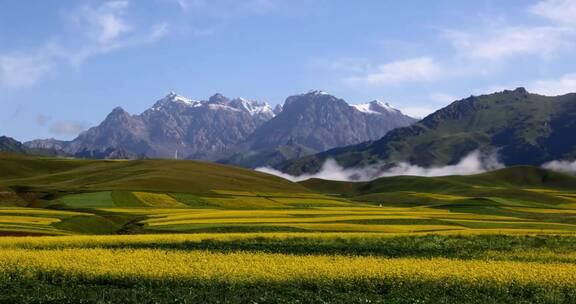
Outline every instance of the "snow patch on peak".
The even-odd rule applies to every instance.
[[[200,105],[200,102],[196,101],[193,100],[177,94],[175,92],[171,91],[170,93],[163,98],[157,101],[153,107],[151,108],[154,110],[158,110],[165,106],[175,103],[184,105],[186,106],[195,107]]]
[[[267,115],[274,116],[273,110],[269,104],[265,102],[258,102],[240,97],[231,101],[231,105],[236,108],[240,109],[248,113],[253,116],[262,114]]]
[[[307,93],[307,94],[318,95],[330,95],[330,94],[324,91],[320,90],[312,90]]]
[[[376,100],[375,100],[368,103],[360,104],[355,104],[351,106],[355,108],[355,109],[361,112],[371,114],[397,113],[400,111],[394,108],[387,102]]]
[[[215,103],[209,103],[205,105],[212,110],[225,110],[236,111],[238,112],[242,110],[229,106]]]

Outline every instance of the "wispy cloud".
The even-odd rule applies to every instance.
[[[77,67],[90,57],[108,53],[112,51],[124,48],[140,46],[155,42],[164,37],[168,32],[168,24],[160,23],[144,29],[138,28],[130,24],[126,17],[129,1],[106,1],[97,6],[84,5],[68,12],[67,16],[74,21],[74,28],[80,37],[75,37],[74,41],[69,41],[56,35],[57,39],[52,39],[39,47],[33,52],[15,51],[7,53],[0,53],[0,87],[13,88],[22,88],[31,87],[51,73],[58,67],[69,65]],[[52,41],[60,41],[58,44]]]
[[[556,23],[571,26],[576,26],[576,1],[572,0],[545,0],[537,3],[529,8],[529,12],[536,15],[550,19]]]
[[[492,60],[499,60],[517,55],[537,55],[543,57],[549,57],[559,50],[568,48],[574,45],[572,40],[568,39],[573,33],[571,29],[550,26],[544,27],[517,27],[519,26],[505,27],[496,26],[473,31],[447,30],[445,34],[458,51],[468,57]]]
[[[233,0],[207,1],[209,0],[173,0],[184,12],[188,12],[196,10],[200,10],[213,9],[210,11],[220,10],[220,15],[226,15],[232,13],[245,13],[258,14],[267,13],[275,9],[276,9],[279,0],[245,0],[241,1]]]
[[[38,114],[36,118],[36,123],[40,126],[45,126],[52,118],[51,116],[43,114]]]
[[[535,81],[528,89],[533,92],[540,94],[552,96],[561,95],[569,93],[576,93],[576,73],[572,73],[570,74],[566,74],[557,79],[553,79],[539,80]]]
[[[50,133],[57,136],[75,136],[86,129],[88,125],[84,122],[64,121],[57,121],[50,125],[49,130]]]
[[[40,51],[42,52],[28,54],[15,52],[6,54],[0,54],[0,87],[15,88],[28,87],[33,85],[39,80],[51,71],[55,64],[55,55],[50,51]]]
[[[500,60],[520,55],[533,55],[546,58],[552,56],[558,52],[575,48],[576,28],[576,0],[543,0],[527,8],[526,13],[544,18],[549,23],[545,25],[527,25],[515,24],[511,25],[504,22],[495,22],[491,19],[482,26],[466,30],[458,29],[449,29],[445,31],[445,36],[462,55],[472,58],[492,60]]]
[[[108,44],[119,38],[122,34],[130,32],[132,28],[124,18],[123,16],[129,5],[129,1],[110,1],[96,7],[87,5],[80,8],[78,12],[73,13],[77,23],[78,23],[86,30],[93,40],[100,44]]]
[[[437,64],[433,58],[429,57],[419,57],[417,58],[412,58],[395,61],[379,65],[371,69],[366,73],[362,75],[350,77],[345,81],[351,84],[358,84],[372,86],[379,86],[396,85],[404,83],[417,82],[429,82],[438,79],[442,74],[442,68]]]

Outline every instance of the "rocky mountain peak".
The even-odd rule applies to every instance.
[[[153,105],[152,109],[154,110],[158,110],[169,106],[176,105],[191,106],[191,107],[200,105],[199,104],[199,102],[190,99],[177,94],[175,92],[171,91],[163,98],[159,100]]]
[[[234,108],[248,112],[251,116],[258,115],[264,115],[268,117],[268,118],[272,118],[274,115],[273,111],[269,104],[265,102],[261,102],[250,100],[243,98],[235,98],[229,102],[229,105]]]
[[[296,95],[291,96],[287,98],[283,106],[284,110],[295,106],[299,107],[303,106],[306,107],[311,105],[312,103],[317,104],[331,104],[329,103],[339,102],[344,105],[348,105],[346,102],[331,95],[323,91],[316,90],[312,90],[307,93]]]
[[[402,113],[398,110],[394,108],[387,102],[382,101],[378,100],[374,100],[368,103],[351,105],[355,108],[355,109],[361,112],[369,114],[385,114],[389,113],[400,114]]]
[[[209,98],[208,103],[211,104],[228,105],[230,101],[228,98],[219,93],[217,93],[215,94]]]
[[[110,116],[114,117],[121,116],[130,116],[130,114],[121,107],[119,106],[117,107],[115,107],[108,116],[110,117]]]

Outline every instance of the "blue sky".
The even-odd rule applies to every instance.
[[[170,91],[195,99],[205,99],[217,92],[229,96],[268,101],[272,104],[282,103],[287,96],[315,89],[324,90],[351,103],[382,99],[412,115],[422,116],[459,98],[521,86],[538,93],[553,95],[576,91],[576,0],[489,0],[481,1],[439,0],[435,1],[337,0],[150,0],[83,1],[37,0],[24,1],[0,0],[0,133],[22,140],[51,137],[69,140],[88,127],[97,124],[117,105],[137,115]]]

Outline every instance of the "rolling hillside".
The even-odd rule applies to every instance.
[[[569,233],[576,231],[576,177],[532,167],[521,166],[470,176],[449,176],[432,178],[408,176],[387,177],[368,182],[337,182],[314,179],[298,183],[246,169],[204,162],[164,160],[114,161],[43,158],[5,154],[0,156],[0,235],[140,234],[159,233],[242,232],[357,232],[384,233],[532,233],[536,232]]]
[[[360,167],[376,163],[385,164],[404,162],[425,167],[450,165],[458,163],[462,158],[476,150],[489,154],[496,152],[501,162],[508,166],[517,165],[540,165],[549,161],[575,158],[576,142],[573,135],[576,128],[574,117],[576,117],[576,94],[551,97],[529,93],[524,88],[486,95],[474,96],[454,102],[448,106],[433,113],[414,125],[393,130],[377,141],[363,143],[358,145],[334,149],[322,153],[288,162],[278,167],[284,172],[294,175],[317,172],[327,158],[335,159],[343,168]]]
[[[28,188],[49,191],[69,191],[74,192],[120,190],[167,191],[203,194],[215,189],[222,190],[280,192],[309,192],[304,187],[290,182],[281,178],[246,169],[205,162],[191,161],[156,160],[124,161],[84,160],[67,159],[0,156],[0,186],[7,186],[15,188]]]

